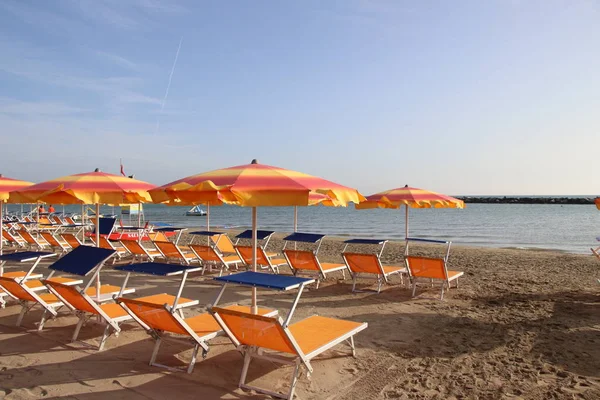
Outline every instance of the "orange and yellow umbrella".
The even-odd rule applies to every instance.
[[[186,205],[209,204],[229,204],[252,208],[253,254],[253,270],[256,271],[256,251],[257,207],[268,206],[307,206],[320,203],[325,205],[340,206],[347,206],[350,202],[357,203],[366,200],[357,190],[320,178],[306,174],[277,167],[261,164],[253,159],[252,163],[213,171],[187,177],[162,186],[150,191],[154,202],[161,203]],[[252,289],[252,307],[256,311],[256,288]]]
[[[99,208],[100,204],[112,205],[151,202],[151,197],[147,191],[157,186],[142,181],[122,176],[97,171],[66,176],[33,185],[11,193],[10,202],[42,202],[52,204],[96,204],[96,215],[99,216]],[[99,241],[98,217],[96,221],[97,245]]]
[[[0,173],[0,235],[3,229],[3,203],[8,201],[9,199],[10,192],[21,189],[33,185],[32,182],[18,180],[5,177]],[[2,247],[3,241],[0,236],[0,250],[0,255],[2,255]]]
[[[350,188],[310,175],[277,167],[256,163],[252,163],[213,171],[183,178],[149,191],[155,203],[166,203],[184,205],[211,204],[231,204],[250,207],[267,206],[306,206],[312,203],[317,203],[321,202],[332,205],[346,205],[350,202],[358,203],[365,198],[355,189]]]
[[[403,206],[406,207],[405,236],[408,237],[408,208],[459,208],[461,209],[465,207],[464,201],[453,197],[426,190],[410,187],[407,184],[405,187],[393,189],[367,196],[366,201],[356,205],[356,209],[388,208],[397,209]]]

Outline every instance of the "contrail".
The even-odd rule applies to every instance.
[[[183,39],[183,35],[180,40],[173,64],[170,73],[166,90],[157,119],[156,129],[156,133],[158,133],[160,120],[161,113],[162,115],[167,100],[172,79],[178,58],[182,44]]]

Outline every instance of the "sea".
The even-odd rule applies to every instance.
[[[574,253],[589,253],[589,249],[600,245],[596,239],[600,234],[600,211],[593,205],[523,204],[467,204],[465,209],[409,209],[409,237],[448,240],[460,245],[525,249],[551,249]],[[352,206],[347,208],[315,207],[298,207],[298,231],[317,233],[353,238],[371,238],[397,240],[404,239],[405,209],[391,210],[387,209],[357,210]],[[186,216],[185,212],[191,207],[174,207],[149,204],[144,206],[144,218],[151,222],[168,223],[174,226],[188,228],[205,227],[206,217]],[[251,209],[225,205],[210,207],[210,218],[211,230],[222,228],[251,228]],[[258,207],[258,228],[284,232],[293,232],[294,207]],[[56,206],[57,211],[80,214],[81,206]],[[100,213],[120,215],[120,207],[103,206]],[[122,215],[125,224],[138,222],[136,216]],[[20,212],[20,205],[8,205],[8,212]],[[25,205],[25,212],[31,206]]]

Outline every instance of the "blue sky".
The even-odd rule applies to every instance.
[[[122,156],[126,172],[156,184],[221,167],[243,164],[257,157],[261,162],[314,174],[358,189],[367,194],[407,184],[450,194],[600,194],[598,167],[600,108],[600,4],[594,1],[397,1],[393,0],[267,1],[69,0],[42,1],[0,1],[0,124],[2,151],[0,171],[7,176],[39,181],[96,168],[116,173]],[[180,40],[181,46],[165,102],[165,95]]]

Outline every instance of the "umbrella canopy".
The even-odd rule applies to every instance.
[[[0,235],[3,229],[2,225],[3,211],[3,203],[9,200],[9,196],[10,192],[28,187],[34,184],[31,182],[18,180],[5,177],[0,173]],[[0,236],[0,254],[1,255],[3,254],[2,245],[3,245],[3,241]]]
[[[268,165],[259,164],[256,159],[249,164],[231,167],[191,176],[172,182],[150,191],[154,202],[172,204],[186,205],[205,204],[231,204],[241,206],[252,207],[253,255],[253,271],[257,271],[256,258],[257,239],[256,235],[257,225],[257,207],[268,206],[307,206],[320,203],[325,205],[346,206],[349,202],[358,203],[366,200],[357,190],[328,181],[324,179],[302,173]],[[256,288],[252,288],[252,309],[255,313],[257,309],[256,296]]]
[[[406,207],[405,228],[405,234],[408,238],[408,208],[459,208],[461,209],[465,207],[464,201],[457,199],[453,197],[422,189],[415,188],[407,186],[378,193],[368,196],[366,201],[356,205],[356,209],[387,208],[397,209],[404,205]]]
[[[345,205],[351,202],[357,203],[366,199],[355,189],[350,188],[310,175],[254,162],[250,164],[231,167],[191,176],[172,182],[150,191],[151,196],[156,203],[164,202],[181,205],[214,204],[224,203],[250,207],[267,206],[305,206],[319,202],[332,205]]]
[[[413,208],[464,208],[464,201],[445,195],[422,189],[410,187],[407,185],[403,187],[389,190],[371,195],[367,197],[367,201],[361,203],[356,207],[357,209],[378,208],[399,208],[403,205]]]
[[[131,204],[152,201],[147,191],[157,186],[145,182],[123,176],[106,173],[97,170],[93,172],[65,176],[30,186],[12,193],[9,201],[16,202],[43,202],[53,204],[104,204],[117,205],[123,203]]]
[[[5,177],[0,173],[0,202],[6,202],[9,198],[9,193],[13,191],[22,189],[35,184],[31,182],[18,180]]]
[[[145,182],[122,176],[102,172],[97,169],[93,172],[71,175],[36,184],[10,194],[10,202],[42,202],[54,204],[96,204],[96,216],[99,217],[99,204],[107,204],[111,205],[150,202],[151,198],[147,191],[157,186]],[[96,218],[96,245],[99,246],[99,218]]]

